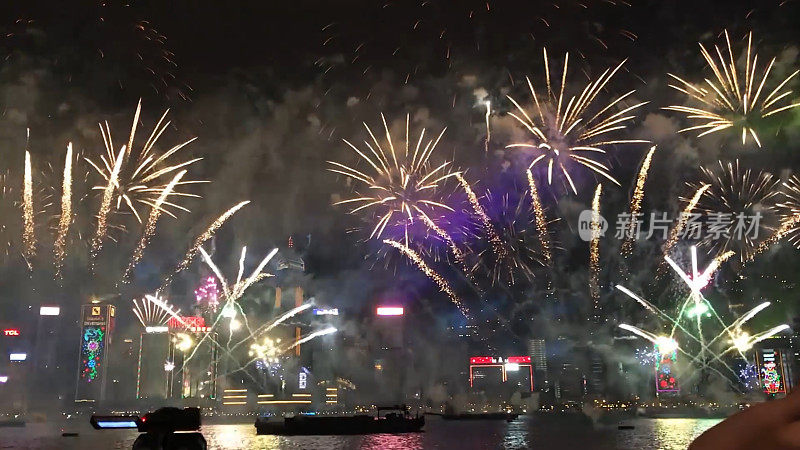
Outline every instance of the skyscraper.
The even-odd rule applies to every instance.
[[[115,316],[115,307],[109,304],[99,303],[90,303],[82,306],[81,313],[81,330],[80,339],[78,379],[75,398],[75,402],[93,402],[102,401],[105,397],[105,392],[108,368],[108,355],[112,340]]]
[[[549,386],[546,347],[545,339],[532,339],[528,341],[528,352],[532,360],[534,368],[534,379],[537,390],[544,390]]]

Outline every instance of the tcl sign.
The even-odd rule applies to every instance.
[[[18,336],[21,334],[20,333],[19,329],[5,329],[4,328],[3,333],[5,336]]]

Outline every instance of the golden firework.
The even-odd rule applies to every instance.
[[[55,275],[57,279],[61,279],[61,272],[66,254],[66,240],[72,218],[72,154],[73,152],[72,143],[68,143],[63,176],[61,206],[61,213],[58,224],[56,239],[54,243],[54,255]]]
[[[197,139],[193,138],[174,146],[159,154],[156,148],[156,144],[171,122],[165,119],[169,110],[164,111],[148,138],[138,151],[134,151],[134,140],[141,110],[141,101],[139,101],[126,145],[123,151],[115,151],[110,127],[107,121],[99,125],[106,151],[98,159],[84,158],[105,181],[105,185],[92,187],[104,191],[103,206],[106,206],[106,195],[110,195],[108,208],[114,200],[117,211],[123,206],[134,215],[139,223],[143,223],[139,209],[143,207],[148,208],[158,207],[167,215],[175,217],[173,210],[190,211],[185,207],[178,204],[173,199],[185,197],[199,197],[198,195],[176,190],[182,186],[208,182],[204,180],[181,180],[162,203],[157,200],[165,192],[170,180],[181,170],[203,159],[195,158],[182,161],[172,160],[185,146]],[[101,218],[105,220],[109,210],[101,208]]]
[[[758,69],[758,55],[752,47],[752,31],[746,36],[747,44],[744,64],[737,62],[727,30],[724,33],[727,55],[715,44],[713,53],[700,43],[701,53],[715,77],[705,79],[705,83],[693,84],[673,74],[667,74],[678,82],[669,86],[685,94],[698,106],[674,105],[663,108],[685,114],[687,119],[700,123],[680,130],[682,132],[701,130],[699,137],[731,128],[741,130],[741,143],[746,144],[749,135],[760,148],[761,142],[756,131],[756,125],[760,120],[778,113],[800,106],[800,102],[792,103],[789,97],[793,91],[784,88],[800,71],[794,71],[780,82],[770,91],[767,85],[776,60],[774,56],[763,70]]]
[[[599,280],[599,240],[601,236],[601,227],[600,204],[602,189],[602,184],[598,184],[592,202],[592,213],[590,225],[591,234],[590,247],[590,257],[589,261],[590,271],[590,293],[594,303],[594,311],[596,315],[599,314],[599,297],[600,293]]]
[[[33,188],[31,161],[30,152],[26,150],[25,155],[24,180],[23,187],[23,219],[24,224],[23,231],[23,254],[30,268],[32,263],[32,259],[35,255],[36,251],[36,241],[34,225]]]
[[[775,230],[779,182],[771,173],[740,168],[739,161],[724,163],[720,160],[715,168],[702,168],[703,183],[711,185],[699,199],[696,208],[706,214],[707,228],[718,230],[714,232],[707,231],[699,245],[711,248],[714,254],[722,254],[733,249],[738,255],[741,262],[747,261],[766,236]]]
[[[554,91],[551,81],[549,61],[546,48],[543,52],[546,83],[546,92],[544,96],[539,95],[528,77],[527,81],[534,104],[533,112],[529,113],[513,97],[507,96],[518,111],[509,113],[530,132],[532,142],[509,144],[507,148],[531,148],[535,155],[530,167],[540,163],[547,163],[548,184],[552,184],[554,170],[560,170],[573,192],[578,194],[569,166],[577,163],[619,185],[618,181],[610,174],[610,166],[590,155],[605,155],[610,145],[644,143],[648,141],[615,138],[615,132],[625,129],[636,116],[631,112],[648,102],[640,102],[616,111],[618,105],[635,92],[631,90],[603,106],[595,107],[599,95],[623,65],[625,60],[613,68],[608,68],[595,80],[588,83],[579,95],[565,96],[567,80],[569,53],[565,58],[559,86]]]
[[[407,236],[407,228],[418,216],[427,215],[433,212],[452,209],[440,200],[439,190],[442,182],[455,175],[451,170],[451,162],[447,161],[437,165],[430,162],[432,154],[445,131],[444,128],[436,138],[425,139],[425,128],[414,143],[409,140],[410,116],[406,116],[405,142],[400,149],[396,148],[385,118],[381,113],[382,122],[385,132],[385,142],[381,143],[367,124],[364,125],[372,141],[364,141],[367,150],[360,149],[348,141],[344,141],[368,167],[363,170],[334,161],[328,161],[330,171],[344,175],[361,184],[361,188],[356,189],[355,196],[335,203],[337,205],[345,204],[354,205],[350,213],[365,211],[371,212],[371,218],[378,220],[371,231],[370,238],[380,238],[387,226],[400,227]]]
[[[431,268],[427,264],[418,253],[409,247],[397,241],[386,239],[382,242],[395,248],[408,257],[411,261],[415,263],[419,269],[435,283],[443,293],[445,293],[459,310],[464,317],[470,319],[469,311],[444,278]]]
[[[627,230],[625,236],[620,253],[624,256],[629,256],[633,250],[634,244],[637,236],[635,236],[636,230],[636,218],[640,213],[642,204],[644,197],[644,187],[656,146],[654,145],[647,154],[640,168],[637,178],[634,190],[631,196],[630,207],[631,220]]]

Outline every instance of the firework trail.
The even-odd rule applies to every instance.
[[[243,274],[243,263],[246,253],[246,247],[243,247],[240,262],[240,268],[236,282],[232,287],[227,281],[216,264],[212,260],[209,254],[200,246],[199,250],[205,262],[217,277],[221,284],[226,301],[226,305],[235,303],[244,293],[250,286],[266,277],[273,275],[261,272],[267,264],[274,256],[278,251],[276,247],[266,255],[249,277],[244,280],[241,279]]]
[[[98,211],[97,230],[95,235],[91,243],[90,257],[92,261],[92,266],[94,263],[94,259],[102,248],[104,238],[106,234],[108,225],[107,221],[111,206],[115,187],[118,183],[118,177],[122,166],[123,158],[126,149],[123,145],[117,157],[113,168],[108,178],[108,183],[104,190],[100,206]]]
[[[781,218],[781,226],[785,223],[791,223],[796,226],[798,216],[800,216],[800,177],[793,175],[783,184],[782,199],[777,205]],[[783,232],[781,237],[787,234],[789,242],[793,244],[796,248],[800,248],[800,228],[793,226],[788,230]]]
[[[445,240],[458,263],[463,265],[465,261],[465,255],[446,231],[437,225],[435,223],[429,216],[423,214],[419,216],[423,222],[441,238]]]
[[[649,141],[613,138],[613,133],[626,128],[629,121],[635,119],[635,114],[628,114],[648,102],[637,103],[613,113],[613,109],[625,99],[633,94],[634,90],[629,91],[603,106],[593,116],[588,111],[611,79],[625,63],[625,60],[612,69],[608,68],[594,82],[590,81],[579,96],[572,96],[567,100],[565,96],[569,58],[569,54],[566,54],[558,92],[554,91],[551,82],[549,62],[546,49],[543,50],[545,76],[547,85],[545,97],[538,95],[529,78],[526,78],[535,107],[534,112],[529,114],[513,97],[507,96],[518,111],[508,113],[529,131],[534,143],[520,143],[510,144],[505,148],[528,148],[538,154],[533,160],[531,167],[540,162],[547,162],[548,184],[552,184],[554,168],[560,170],[573,192],[578,193],[567,165],[573,163],[577,163],[619,185],[618,181],[611,175],[609,165],[588,156],[594,154],[605,155],[609,146],[616,144],[626,144],[645,143]]]
[[[173,277],[187,268],[192,262],[200,247],[207,241],[212,238],[218,229],[231,217],[243,207],[251,202],[248,200],[239,203],[230,208],[221,215],[213,222],[209,226],[203,233],[197,236],[182,260],[173,273],[166,277],[159,290],[163,290],[166,286],[170,284]]]
[[[484,102],[486,107],[485,120],[486,131],[485,148],[485,152],[488,152],[489,146],[491,139],[490,119],[491,109],[491,102],[487,100]]]
[[[359,205],[350,211],[351,215],[360,211],[371,211],[376,218],[380,217],[371,232],[370,238],[380,238],[387,226],[398,226],[402,228],[407,240],[407,230],[416,215],[439,210],[453,210],[440,200],[437,191],[441,183],[456,174],[449,171],[451,162],[446,162],[434,167],[430,163],[430,159],[445,129],[434,139],[428,139],[424,146],[425,128],[421,132],[415,146],[409,140],[410,115],[406,116],[405,144],[401,150],[395,148],[385,117],[380,114],[385,132],[385,143],[383,147],[369,126],[364,125],[373,142],[363,141],[369,151],[360,149],[348,141],[344,141],[369,167],[370,174],[338,162],[328,161],[329,171],[343,175],[357,182],[362,183],[369,193],[355,192],[355,197],[337,202],[334,205],[353,204]]]
[[[146,224],[141,238],[133,253],[130,261],[124,273],[122,279],[127,280],[131,272],[141,259],[144,251],[155,231],[157,222],[163,210],[161,206],[178,183],[182,177],[186,174],[186,170],[182,170],[177,174],[162,192],[152,209]]]
[[[478,216],[491,244],[493,251],[498,262],[504,260],[507,255],[506,249],[485,210],[478,200],[477,196],[465,178],[459,173],[454,174],[469,198],[468,199],[474,211]]]
[[[644,197],[644,188],[646,180],[655,150],[657,146],[653,145],[647,154],[642,164],[638,174],[634,191],[631,197],[630,208],[631,219],[620,252],[624,256],[629,256],[632,252],[636,238],[635,234],[636,228],[636,218],[640,213],[642,204]]]
[[[286,348],[283,352],[288,351],[296,347],[317,337],[326,335],[334,333],[338,331],[335,327],[327,327],[327,328],[314,332],[303,338],[298,340]]]
[[[549,233],[547,227],[547,222],[543,206],[542,206],[534,178],[530,168],[526,171],[529,187],[529,192],[532,200],[535,216],[537,229],[542,250],[542,254],[548,266],[552,263],[552,258],[550,248]]]
[[[313,303],[306,303],[290,310],[285,313],[270,323],[265,325],[263,325],[252,332],[250,337],[253,339],[257,339],[257,337],[263,334],[268,332],[280,324],[299,313],[311,307]],[[234,349],[244,341],[242,341],[231,348]]]
[[[736,62],[727,29],[724,33],[727,49],[727,60],[718,46],[713,46],[718,60],[700,43],[700,48],[705,61],[714,74],[714,79],[705,79],[707,86],[693,84],[673,74],[667,74],[678,83],[669,85],[699,103],[699,107],[680,105],[667,106],[663,109],[684,113],[687,119],[701,121],[699,125],[692,126],[678,131],[704,130],[697,136],[699,137],[731,128],[741,128],[741,143],[746,144],[749,134],[760,148],[761,143],[754,126],[761,120],[777,113],[798,107],[800,103],[788,103],[792,90],[781,91],[800,71],[795,71],[778,84],[773,90],[763,96],[764,88],[776,60],[774,56],[761,74],[757,74],[758,55],[752,48],[752,32],[748,33],[746,55],[744,67]]]
[[[25,155],[24,181],[23,188],[23,218],[24,222],[23,235],[23,242],[24,250],[23,254],[30,268],[31,267],[32,259],[35,255],[36,251],[36,242],[34,228],[33,188],[31,161],[30,152],[26,150]]]
[[[63,176],[61,206],[61,213],[58,224],[57,235],[54,245],[54,253],[55,275],[57,279],[61,279],[61,273],[66,253],[66,240],[72,218],[72,155],[73,151],[71,142],[68,143]]]
[[[702,196],[711,186],[710,184],[702,184],[695,192],[680,215],[678,222],[674,228],[671,231],[663,248],[663,254],[668,255],[681,236],[686,226],[692,212]]]
[[[800,223],[800,213],[795,214],[782,220],[781,224],[774,234],[772,234],[769,238],[762,242],[751,252],[745,262],[750,262],[757,256],[770,248],[786,236],[796,231]]]
[[[397,249],[408,257],[411,261],[415,263],[421,271],[433,281],[434,281],[442,292],[446,294],[455,305],[464,317],[470,319],[469,311],[466,306],[461,301],[444,278],[442,277],[427,265],[424,261],[414,250],[403,244],[394,240],[386,239],[383,242]]]
[[[590,293],[594,303],[595,316],[599,316],[599,285],[598,281],[599,273],[599,240],[601,236],[600,209],[600,201],[602,190],[602,184],[598,184],[592,202],[592,217],[590,227],[592,234],[590,245],[590,258],[589,262],[590,270]]]

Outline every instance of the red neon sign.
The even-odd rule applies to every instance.
[[[470,357],[470,364],[476,365],[495,364],[509,363],[524,364],[530,364],[531,360],[530,356],[510,356],[505,359],[501,357],[482,356]]]
[[[18,329],[5,329],[4,328],[3,333],[5,336],[19,336],[20,334],[20,330]]]
[[[173,316],[169,320],[167,324],[170,329],[200,328],[205,327],[205,321],[203,317],[195,316],[183,316],[178,318]]]
[[[507,358],[507,362],[509,363],[526,364],[530,364],[531,362],[531,357],[529,356],[511,356]]]
[[[493,357],[483,356],[479,356],[481,357],[471,357],[470,360],[470,364],[496,364],[497,362],[497,358]]]

